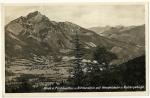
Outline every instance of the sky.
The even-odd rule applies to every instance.
[[[82,4],[84,3],[79,3],[73,4],[68,3],[64,4],[50,4],[44,5],[40,4],[36,5],[5,5],[4,10],[5,18],[5,22],[6,24],[15,19],[21,16],[25,16],[29,13],[31,12],[38,11],[42,13],[40,14],[46,15],[49,19],[53,21],[62,22],[67,21],[72,22],[86,28],[94,27],[99,26],[104,26],[108,25],[112,26],[121,25],[127,26],[136,25],[140,25],[145,23],[145,6],[141,4],[136,5],[134,4],[116,4],[118,5],[112,4],[108,4],[92,3]]]

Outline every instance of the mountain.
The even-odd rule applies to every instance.
[[[107,38],[116,40],[124,42],[128,44],[133,44],[138,46],[139,47],[144,47],[145,45],[145,25],[135,26],[130,26],[126,27],[122,26],[118,25],[120,26],[112,27],[108,26],[102,27],[97,27],[89,28],[89,29],[98,33],[98,34]]]
[[[107,36],[102,36],[98,34],[93,31],[86,29],[80,26],[70,22],[59,22],[51,21],[49,18],[37,11],[34,12],[30,13],[26,16],[24,17],[22,16],[12,21],[5,26],[5,39],[6,57],[15,57],[22,58],[27,57],[27,58],[33,55],[33,54],[40,55],[50,55],[54,54],[61,55],[68,55],[72,50],[73,44],[73,40],[75,37],[76,31],[78,35],[80,40],[81,45],[85,53],[85,58],[92,59],[92,53],[91,51],[98,46],[103,46],[109,50],[110,51],[114,53],[118,56],[118,60],[112,61],[117,64],[138,56],[144,54],[145,50],[144,48],[140,46],[140,48],[137,44],[133,44],[120,40],[125,37],[119,35],[120,39],[119,41],[116,37],[111,38]],[[129,32],[126,30],[120,31],[119,32],[130,34],[133,32],[133,37],[131,37],[137,39],[137,42],[141,40],[141,43],[144,43],[143,40],[139,39],[135,37],[135,33],[143,30],[142,27],[138,27],[131,30],[128,30]],[[112,32],[115,30],[111,29],[113,28],[107,27],[103,32],[107,31]]]

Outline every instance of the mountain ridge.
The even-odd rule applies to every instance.
[[[77,32],[78,32],[79,37],[82,44],[83,49],[84,48],[86,47],[92,51],[93,49],[94,48],[100,45],[105,47],[109,50],[113,52],[118,55],[119,59],[129,58],[131,55],[131,57],[135,57],[140,54],[140,55],[144,53],[145,50],[134,45],[113,39],[107,38],[109,37],[99,35],[93,31],[86,29],[75,24],[67,21],[65,22],[59,22],[51,21],[49,18],[37,11],[30,13],[26,16],[24,17],[22,16],[12,21],[5,26],[6,49],[6,53],[9,53],[9,51],[19,51],[14,47],[22,47],[18,49],[20,49],[21,53],[38,53],[38,54],[42,53],[47,54],[53,52],[59,53],[61,49],[71,49],[73,45],[71,41],[73,40],[76,31]],[[116,61],[118,62],[122,62],[122,60],[120,61]],[[16,54],[10,53],[11,54],[15,55]],[[13,35],[13,37],[11,36],[9,35]],[[22,44],[22,42],[24,43],[26,44]],[[18,40],[15,39],[20,39]]]
[[[123,26],[119,26],[119,29],[118,26],[114,27],[109,26],[103,27],[99,27],[89,28],[89,29],[94,31],[98,34],[107,38],[114,39],[119,41],[126,42],[130,44],[134,44],[136,45],[140,44],[139,45],[144,47],[145,45],[145,24],[141,24],[143,25],[135,26],[129,26],[127,27]],[[108,28],[106,29],[108,30],[101,31],[106,28],[106,27],[110,27]],[[102,30],[100,30],[101,28]]]

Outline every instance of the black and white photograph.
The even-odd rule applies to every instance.
[[[145,22],[146,8],[144,3],[133,4],[127,3],[78,3],[55,3],[51,4],[28,4],[22,5],[16,4],[3,5],[4,13],[4,20],[5,54],[5,93],[50,93],[93,92],[141,92],[146,91],[146,43],[146,27],[147,23]]]

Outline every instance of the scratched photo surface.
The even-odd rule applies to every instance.
[[[145,55],[146,57],[145,48],[145,4],[117,4],[85,3],[71,3],[73,4],[65,3],[51,4],[44,5],[40,4],[30,5],[4,5],[4,17],[5,49],[5,93],[26,93],[41,92],[45,93],[52,92],[121,92],[146,91],[146,72]]]

